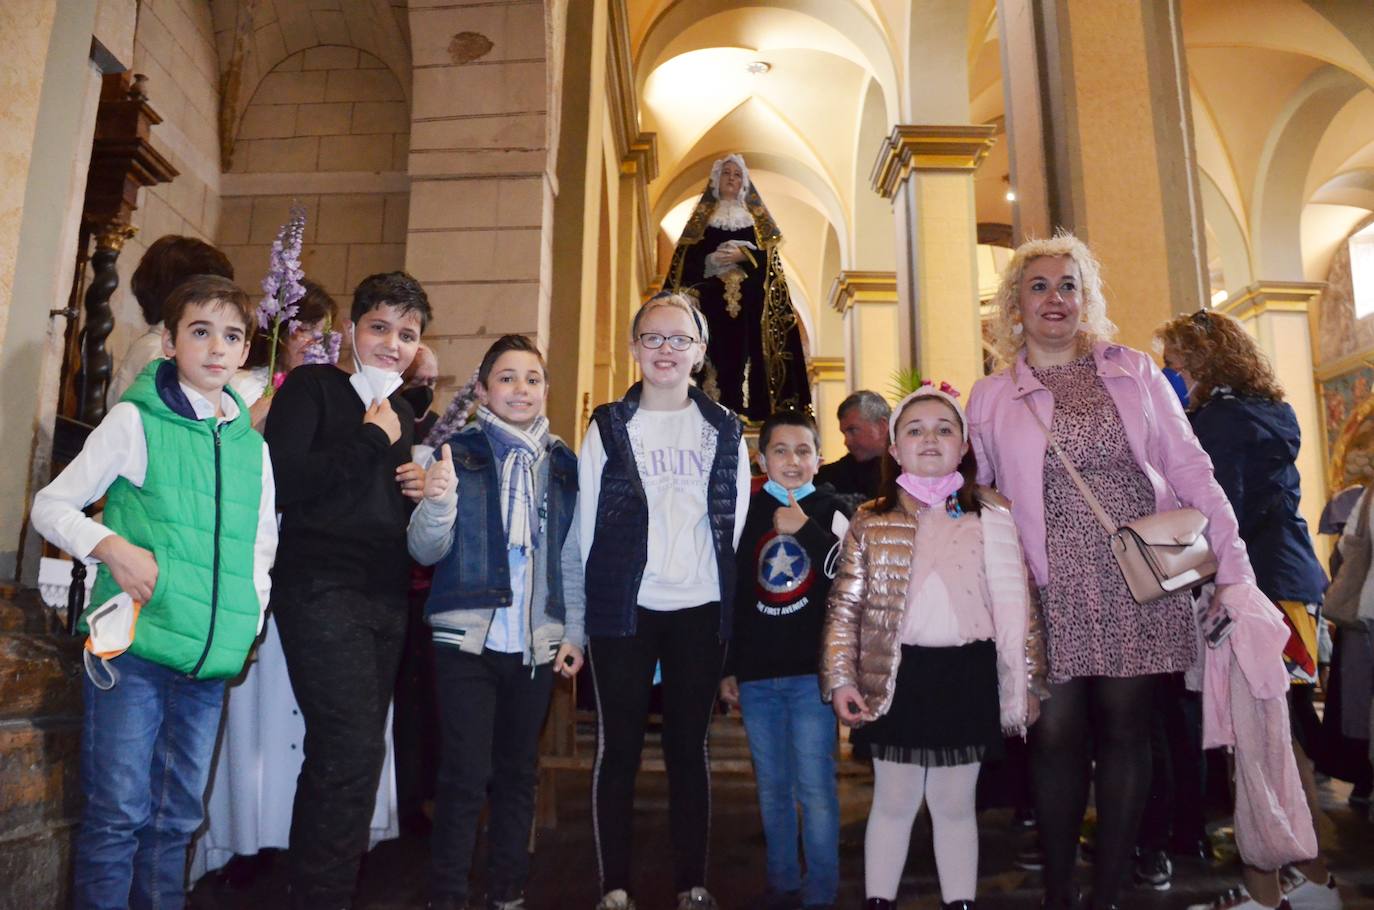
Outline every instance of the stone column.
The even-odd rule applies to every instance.
[[[556,192],[549,170],[550,55],[556,48],[547,28],[545,4],[510,2],[452,6],[410,6],[409,17],[414,59],[409,165],[411,188],[405,268],[425,285],[436,314],[427,334],[446,368],[465,376],[497,336],[514,331],[536,335],[542,346],[548,343],[547,289],[543,284],[545,210]]]
[[[844,377],[846,392],[868,389],[884,394],[902,364],[899,344],[898,281],[895,272],[869,271],[842,271],[832,284],[829,301],[831,307],[841,314],[844,326]],[[817,407],[817,414],[824,420],[824,403]]]
[[[1044,237],[1063,226],[1090,244],[1103,263],[1111,317],[1121,329],[1120,341],[1147,350],[1154,328],[1174,314],[1195,310],[1207,300],[1205,243],[1177,0],[1142,3],[1102,3],[1097,0],[998,0],[1012,185],[1017,193],[1014,215],[1017,243],[1029,237]]]
[[[848,393],[845,358],[841,357],[814,356],[809,359],[808,368],[812,388],[813,410],[820,433],[821,454],[826,463],[842,458],[846,452],[837,422],[834,418],[838,406]]]
[[[897,282],[900,297],[898,339],[901,365],[916,368],[924,378],[946,380],[966,391],[983,372],[977,272],[977,228],[973,174],[991,146],[997,127],[990,125],[897,125],[880,150],[872,176],[873,189],[893,202],[898,230]]]
[[[1302,446],[1296,463],[1302,479],[1301,511],[1313,534],[1314,543],[1323,543],[1314,531],[1327,497],[1327,457],[1322,417],[1314,370],[1312,319],[1314,303],[1325,283],[1267,281],[1252,284],[1216,309],[1239,320],[1268,358],[1285,393],[1285,399],[1295,410],[1302,436]]]

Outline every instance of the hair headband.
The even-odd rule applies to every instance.
[[[897,423],[901,414],[914,401],[924,398],[935,398],[943,401],[949,405],[959,417],[964,443],[969,442],[969,428],[966,414],[957,399],[960,395],[959,391],[947,382],[942,381],[937,388],[930,380],[924,380],[921,386],[901,400],[893,410],[889,420],[889,438],[891,443],[895,444]]]
[[[687,310],[694,324],[698,338],[704,340],[706,336],[704,327],[702,323],[702,315],[697,307],[688,296],[679,291],[671,291],[666,290],[655,293],[644,304],[640,311],[645,310],[657,301],[666,300],[675,296],[683,299],[687,304]]]

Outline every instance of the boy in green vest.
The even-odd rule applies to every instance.
[[[227,384],[246,357],[254,312],[246,294],[228,279],[202,274],[183,283],[165,301],[163,358],[152,362],[91,434],[79,456],[35,498],[31,520],[41,535],[76,558],[100,563],[90,605],[78,624],[88,634],[80,779],[85,803],[75,846],[74,906],[80,910],[184,906],[187,845],[202,820],[202,807],[227,679],[238,674],[261,627],[277,540],[274,479],[264,441],[250,426],[248,409]],[[82,509],[106,495],[103,524],[86,517]]]

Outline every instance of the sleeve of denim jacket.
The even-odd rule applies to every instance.
[[[586,598],[583,561],[580,540],[580,504],[575,508],[570,528],[560,555],[560,563],[564,602],[564,642],[586,649],[585,618]]]
[[[437,500],[423,499],[412,513],[407,530],[407,542],[410,555],[422,565],[434,565],[447,554],[453,543],[456,514],[457,493],[454,488],[444,497]]]

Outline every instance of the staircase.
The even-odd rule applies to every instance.
[[[597,741],[597,717],[595,711],[575,710],[575,681],[558,680],[541,746],[535,828],[553,828],[557,826],[557,776],[561,773],[588,773],[594,766]],[[735,708],[727,714],[715,713],[710,724],[709,745],[709,764],[712,777],[753,777],[753,767],[741,715]],[[640,768],[641,773],[657,774],[666,773],[661,741],[662,715],[650,714]],[[866,764],[853,760],[846,729],[840,728],[838,774],[841,778],[868,774]]]
[[[79,782],[81,707],[81,641],[58,629],[56,615],[40,601],[36,591],[0,586],[0,883],[0,910],[67,906],[71,871],[71,844],[80,806]]]

